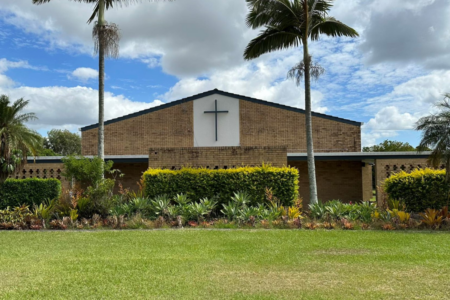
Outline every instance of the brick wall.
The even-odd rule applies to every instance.
[[[231,168],[243,165],[252,166],[261,165],[263,162],[272,164],[270,165],[281,167],[287,165],[287,152],[285,147],[204,147],[192,148],[151,148],[149,154],[149,162],[148,166],[151,168],[161,168],[178,169],[184,166],[217,168]]]
[[[55,178],[60,180],[63,188],[65,189],[69,188],[69,182],[61,175],[64,166],[63,163],[34,163],[28,164],[27,162],[24,167],[17,171],[17,172],[10,176],[10,178],[20,179],[33,178],[39,178],[43,179],[50,178]]]
[[[131,190],[138,191],[139,188],[137,183],[139,182],[142,177],[142,173],[148,169],[148,163],[114,163],[113,169],[119,169],[124,175],[123,177],[117,178],[117,182],[122,184],[123,188]],[[115,190],[118,191],[118,183]]]
[[[286,145],[289,152],[306,152],[305,115],[300,113],[269,106],[240,100],[240,136],[241,146],[267,146]],[[313,131],[314,147],[316,152],[361,152],[361,127],[317,117],[313,117]]]
[[[193,102],[180,103],[181,104],[135,117],[110,124],[105,126],[105,155],[146,155],[150,147],[193,147]],[[98,139],[98,127],[82,132],[82,155],[97,155]]]
[[[316,161],[316,177],[318,189],[318,196],[320,201],[323,202],[336,199],[345,202],[353,201],[354,202],[362,200],[363,196],[362,185],[362,167],[361,162],[345,161]],[[299,192],[303,200],[304,207],[307,207],[310,201],[309,194],[309,182],[307,168],[307,162],[300,161],[302,162],[289,162],[289,165],[298,169],[300,174]]]
[[[370,201],[370,200],[373,196],[372,174],[372,172],[373,166],[367,163],[366,163],[364,167],[362,167],[362,183],[363,201]]]
[[[193,128],[193,102],[191,101],[110,124],[105,126],[105,155],[142,155],[147,154],[149,148],[170,147],[194,147]],[[289,152],[306,152],[305,121],[305,115],[300,113],[266,105],[240,100],[240,146],[287,146]],[[315,152],[359,152],[361,148],[361,135],[360,126],[353,125],[317,117],[313,117],[313,129]],[[97,127],[82,132],[82,155],[97,155]]]

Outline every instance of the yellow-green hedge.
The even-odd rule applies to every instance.
[[[405,202],[407,209],[416,212],[421,212],[428,208],[439,209],[447,205],[448,187],[445,181],[445,170],[419,169],[408,173],[403,171],[392,176],[387,179],[384,184],[384,189],[391,199],[396,200],[401,200]]]
[[[221,203],[228,203],[235,192],[244,191],[248,193],[251,198],[253,203],[263,203],[265,199],[265,188],[271,188],[273,193],[283,204],[288,205],[298,197],[298,184],[299,174],[297,169],[288,167],[279,168],[268,166],[260,167],[244,167],[233,169],[226,169],[212,170],[206,169],[184,168],[182,170],[150,169],[144,173],[145,191],[147,196],[152,198],[156,196],[165,194],[171,197],[181,193],[187,194],[193,201],[197,201],[203,198],[217,197]]]

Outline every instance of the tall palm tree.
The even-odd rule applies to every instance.
[[[22,113],[23,109],[28,105],[29,101],[18,99],[11,105],[9,98],[3,94],[0,98],[0,182],[4,181],[9,175],[26,162],[28,151],[34,155],[35,155],[41,146],[42,140],[41,136],[36,132],[26,127],[24,123],[37,119],[34,113]]]
[[[312,130],[311,101],[311,70],[315,78],[319,76],[323,71],[320,66],[312,64],[312,60],[309,53],[308,44],[309,39],[316,42],[321,34],[334,37],[346,36],[351,37],[357,37],[358,33],[352,28],[327,15],[334,0],[246,0],[250,10],[247,19],[247,25],[254,29],[261,27],[265,27],[258,36],[249,43],[244,53],[244,59],[249,60],[254,59],[266,53],[303,45],[303,61],[292,69],[287,76],[300,78],[300,74],[304,77],[305,85],[305,95],[306,127],[309,184],[310,190],[310,203],[318,203]]]
[[[93,13],[88,20],[88,24],[92,23],[97,16],[97,22],[95,22],[93,30],[93,36],[95,44],[95,53],[99,53],[99,117],[98,140],[98,156],[104,161],[104,91],[105,57],[110,57],[117,58],[119,54],[119,39],[120,39],[118,26],[114,23],[109,24],[105,20],[105,11],[118,5],[120,6],[140,2],[139,0],[70,0],[73,1],[94,4],[94,8]],[[34,4],[43,4],[53,1],[51,0],[32,0]]]
[[[442,163],[445,163],[446,173],[446,182],[450,185],[450,93],[445,95],[445,99],[436,106],[441,110],[439,113],[424,117],[419,120],[416,125],[416,130],[422,130],[422,138],[418,148],[421,149],[428,148],[432,148],[432,153],[429,159],[432,166],[436,168]]]

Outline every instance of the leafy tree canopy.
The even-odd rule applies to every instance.
[[[63,156],[76,155],[81,155],[81,138],[78,134],[65,130],[52,129],[52,130],[48,132],[48,137],[44,139],[44,150],[39,153],[45,156],[50,156],[59,155]]]
[[[417,151],[417,148],[416,148],[412,146],[408,143],[404,143],[399,141],[385,140],[385,141],[377,145],[376,145],[369,147],[365,147],[363,148],[363,152],[402,152],[413,151]]]

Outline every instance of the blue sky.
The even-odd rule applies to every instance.
[[[285,78],[287,71],[303,57],[300,48],[272,53],[250,62],[243,61],[242,55],[245,45],[258,33],[245,26],[246,6],[243,0],[178,0],[171,2],[143,3],[106,12],[107,20],[118,24],[122,32],[120,59],[106,61],[106,120],[216,88],[235,93],[303,108],[304,90]],[[448,83],[450,79],[450,41],[449,1],[429,0],[335,0],[331,15],[358,30],[360,39],[323,39],[311,45],[312,58],[325,68],[326,72],[313,86],[313,110],[365,123],[363,130],[363,144],[368,146],[390,138],[418,145],[420,134],[412,129],[417,119],[434,111],[434,103],[442,99],[444,93],[449,92]],[[52,128],[66,128],[75,132],[78,128],[97,122],[97,58],[93,56],[92,25],[85,24],[93,8],[89,5],[66,1],[57,1],[41,6],[32,5],[30,0],[2,0],[0,4],[0,93],[9,95],[12,99],[23,98],[31,100],[29,109],[37,114],[40,119],[29,125],[44,135]]]

